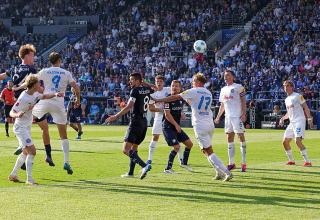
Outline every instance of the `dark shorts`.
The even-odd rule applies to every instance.
[[[38,118],[34,116],[34,120],[36,123],[40,122],[44,120],[48,120],[47,119],[49,115],[48,113],[46,114],[39,119]]]
[[[139,145],[142,143],[145,138],[147,130],[147,119],[144,118],[144,119],[130,121],[126,134],[124,140],[125,142],[129,142],[134,144]]]
[[[163,127],[163,134],[168,145],[170,146],[174,146],[180,143],[180,142],[184,142],[190,139],[186,133],[185,133],[182,129],[180,133],[177,132],[175,128],[169,127]]]
[[[73,110],[71,110],[69,117],[69,123],[81,123],[81,119],[82,113],[81,111]]]
[[[10,112],[13,106],[14,105],[5,105],[4,108],[5,117],[7,118],[10,117]]]

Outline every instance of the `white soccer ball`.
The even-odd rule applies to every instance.
[[[195,40],[193,47],[195,51],[195,52],[200,53],[205,53],[207,49],[207,45],[206,45],[205,41],[201,40],[197,40],[196,42]]]

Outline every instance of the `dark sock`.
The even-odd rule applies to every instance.
[[[51,159],[51,146],[52,145],[49,144],[45,145],[45,149],[47,157],[50,157]]]
[[[172,150],[169,155],[168,163],[166,169],[167,170],[171,169],[174,161],[174,159],[177,153],[176,151]]]
[[[7,122],[5,122],[5,126],[6,134],[8,134],[9,127],[9,123]]]
[[[192,149],[185,148],[183,155],[183,164],[186,165],[188,164],[188,159],[190,154],[190,150]]]
[[[146,166],[146,164],[138,155],[137,151],[130,150],[129,153],[129,157],[132,158],[133,162],[139,164],[142,168]]]
[[[129,169],[128,175],[134,175],[135,164],[137,164],[132,160],[134,159],[130,158]]]

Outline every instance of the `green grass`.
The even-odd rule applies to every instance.
[[[294,155],[297,161],[297,166],[285,167],[286,157],[281,146],[283,131],[269,130],[248,130],[246,134],[248,146],[248,173],[241,173],[238,168],[234,173],[234,179],[230,182],[212,181],[213,171],[206,159],[201,153],[194,137],[192,129],[185,129],[195,144],[190,156],[190,163],[194,169],[195,173],[188,173],[175,164],[174,169],[180,174],[174,175],[166,175],[162,173],[168,156],[169,150],[162,136],[155,154],[153,169],[144,180],[136,179],[123,179],[119,176],[127,171],[128,165],[128,158],[121,153],[122,140],[126,127],[101,126],[85,126],[83,140],[77,141],[73,140],[76,135],[74,131],[69,130],[71,152],[70,156],[72,165],[74,169],[74,175],[70,176],[62,169],[63,158],[57,132],[55,127],[50,127],[53,150],[53,157],[57,167],[52,168],[45,164],[40,129],[34,125],[32,135],[38,150],[34,167],[34,177],[40,185],[36,186],[27,186],[22,183],[10,183],[7,178],[17,158],[12,153],[17,145],[17,141],[14,137],[6,138],[0,136],[0,219],[18,219],[22,218],[35,219],[291,219],[316,219],[320,217],[320,135],[319,131],[307,131],[305,143],[314,166],[309,168],[302,167],[303,162],[297,147],[293,147]],[[223,129],[216,129],[213,139],[214,149],[219,157],[227,162],[227,151]],[[146,139],[140,148],[139,153],[143,159],[147,158],[150,130]],[[236,163],[240,163],[239,145],[237,141]],[[21,171],[19,175],[21,179],[25,180],[25,173]]]

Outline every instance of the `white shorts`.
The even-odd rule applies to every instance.
[[[233,132],[238,134],[240,133],[244,133],[245,131],[244,125],[240,118],[241,117],[226,117],[225,120],[225,133],[231,133]]]
[[[31,126],[26,127],[22,127],[14,125],[14,126],[13,130],[17,138],[19,143],[19,147],[25,148],[27,146],[32,146],[33,144],[31,136]]]
[[[38,104],[37,103],[33,109],[32,114],[39,119],[43,117],[45,114],[50,113],[53,119],[53,122],[57,124],[63,124],[61,125],[67,124],[67,114],[64,106],[64,102],[62,100],[62,102],[58,100],[40,100]]]
[[[162,129],[162,118],[156,117],[155,116],[153,125],[152,129],[152,133],[153,135],[155,134],[159,134],[157,135],[163,134]]]
[[[212,125],[200,127],[201,126],[194,126],[194,130],[195,136],[198,141],[199,145],[201,149],[208,148],[211,146],[212,146],[212,139],[214,130],[214,126],[212,123]]]
[[[299,137],[304,138],[304,134],[306,125],[306,123],[305,121],[302,121],[298,122],[290,122],[290,123],[286,129],[284,134],[284,138],[290,138],[290,139]]]

